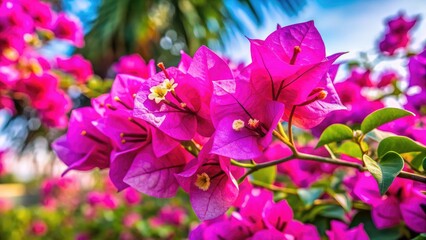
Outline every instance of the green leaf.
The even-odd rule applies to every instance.
[[[348,142],[345,142],[339,146],[336,152],[341,154],[345,154],[355,158],[362,159],[362,153],[358,145],[354,142],[346,141]],[[362,144],[365,144],[365,142],[362,142]]]
[[[277,171],[277,166],[275,165],[273,166],[261,169],[253,173],[252,176],[254,180],[268,184],[270,184],[274,183],[276,177]]]
[[[352,205],[352,204],[351,200],[347,194],[343,193],[336,193],[332,195],[332,196],[346,212],[347,212],[351,211]]]
[[[373,129],[373,130],[366,134],[365,136],[370,139],[374,141],[379,142],[388,137],[395,136],[395,134],[390,132],[383,131],[378,129]]]
[[[300,198],[305,204],[308,207],[312,205],[314,201],[320,197],[323,194],[324,190],[323,188],[315,188],[305,189],[301,188],[297,190],[297,192]]]
[[[369,172],[371,173],[378,183],[379,188],[382,195],[386,192],[395,178],[400,172],[403,168],[404,163],[402,157],[398,153],[390,151],[384,155],[379,163],[370,158],[368,155],[364,155],[363,159],[366,166]]]
[[[384,139],[380,142],[377,151],[379,157],[383,156],[385,154],[390,151],[393,151],[399,153],[417,152],[426,151],[426,147],[418,143],[407,137],[401,136],[393,136]]]
[[[361,131],[365,134],[378,127],[382,125],[397,119],[407,116],[414,116],[414,114],[408,111],[402,109],[394,108],[384,108],[375,111],[367,116],[363,121],[361,124]]]
[[[412,239],[413,240],[426,240],[426,233],[421,233],[421,234]]]
[[[310,221],[314,220],[317,216],[321,216],[329,218],[336,219],[344,220],[345,216],[345,211],[340,206],[336,205],[319,205],[321,206],[316,206],[311,209],[302,219],[302,221]]]
[[[352,129],[345,125],[341,124],[333,124],[325,129],[321,135],[318,143],[316,147],[318,148],[319,147],[329,143],[336,142],[349,139],[352,139],[353,136]]]
[[[422,152],[418,154],[414,157],[415,158],[411,160],[411,165],[415,168],[420,171],[424,171],[426,168],[425,169],[426,159],[426,152]]]

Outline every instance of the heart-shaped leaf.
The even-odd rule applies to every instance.
[[[402,109],[396,108],[384,108],[375,111],[367,116],[363,121],[361,124],[361,131],[365,134],[378,127],[384,124],[403,117],[408,116],[412,116],[416,115],[411,112]]]
[[[385,154],[381,159],[379,163],[370,158],[368,155],[364,155],[363,158],[365,164],[369,172],[371,173],[378,183],[379,188],[381,195],[385,194],[397,175],[400,173],[403,168],[404,163],[402,157],[397,153],[392,151]]]
[[[347,126],[343,124],[333,124],[325,129],[321,135],[318,143],[316,147],[318,148],[319,147],[329,143],[341,141],[343,140],[352,139],[353,136],[352,129]]]

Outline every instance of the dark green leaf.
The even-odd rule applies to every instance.
[[[383,156],[385,154],[390,151],[393,151],[399,153],[418,152],[422,151],[426,151],[426,147],[418,143],[407,137],[401,136],[394,136],[383,139],[381,142],[380,141],[377,151],[379,157]]]
[[[273,166],[261,169],[253,173],[252,176],[254,179],[254,180],[268,184],[270,184],[274,183],[276,176],[277,170],[277,166],[275,165]]]
[[[325,129],[321,135],[318,143],[316,147],[318,148],[319,147],[329,143],[336,142],[349,139],[352,139],[353,136],[352,129],[345,125],[341,124],[333,124]]]
[[[379,188],[382,195],[386,192],[393,181],[403,168],[404,163],[402,157],[398,153],[390,151],[384,155],[379,163],[370,158],[368,155],[364,155],[363,159],[366,166],[369,172],[371,173],[378,183]]]
[[[361,124],[361,131],[365,134],[378,127],[382,125],[397,119],[407,116],[414,116],[414,114],[408,111],[402,109],[394,108],[384,108],[375,111],[367,116],[363,121]]]

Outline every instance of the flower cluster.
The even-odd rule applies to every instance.
[[[248,160],[260,157],[272,142],[274,129],[283,120],[288,120],[292,114],[295,126],[310,128],[319,124],[329,112],[345,108],[340,101],[333,84],[336,68],[333,63],[341,54],[326,57],[324,44],[312,21],[279,28],[264,40],[251,40],[252,63],[238,72],[231,70],[227,62],[206,47],[201,47],[192,58],[185,55],[178,67],[166,67],[160,62],[161,72],[155,73],[148,67],[136,77],[122,74],[117,76],[110,93],[94,99],[91,107],[77,109],[72,112],[68,133],[53,144],[58,155],[68,166],[68,170],[88,170],[95,167],[110,169],[110,178],[119,190],[130,186],[146,194],[157,197],[173,197],[180,186],[188,193],[195,212],[200,219],[213,219],[225,213],[236,201],[239,195],[239,186],[235,180],[244,175],[244,169],[231,165],[231,159]],[[117,63],[116,68],[128,73],[134,73],[131,66],[139,62],[132,59],[131,64]]]
[[[71,107],[71,101],[67,95],[60,87],[60,75],[56,74],[57,70],[76,74],[77,82],[83,82],[87,80],[87,73],[82,73],[83,69],[91,69],[91,64],[80,59],[69,62],[59,59],[57,64],[43,57],[38,51],[46,43],[56,38],[64,40],[78,47],[83,47],[83,32],[81,24],[63,13],[58,13],[52,10],[49,4],[40,1],[20,0],[8,0],[0,2],[0,109],[7,109],[12,115],[20,114],[25,105],[37,110],[38,116],[47,127],[58,127],[65,128],[67,124],[67,114]],[[87,66],[81,66],[80,62],[84,62]]]
[[[219,218],[209,221],[204,222],[191,232],[190,239],[281,239],[321,239],[314,225],[305,224],[293,219],[293,210],[285,200],[275,203],[273,200],[273,194],[269,191],[257,189],[252,189],[246,196],[240,207],[238,212],[233,212],[232,216],[228,218],[227,217]]]
[[[110,92],[92,99],[91,106],[76,109],[72,112],[68,132],[54,142],[53,149],[68,168],[65,173],[71,170],[109,169],[109,178],[120,192],[130,188],[157,198],[167,198],[175,196],[180,188],[186,192],[196,216],[204,222],[192,231],[191,239],[319,239],[322,235],[333,239],[367,239],[383,229],[395,229],[399,226],[407,232],[415,234],[426,231],[426,222],[421,209],[426,200],[421,190],[425,186],[406,179],[393,180],[399,175],[424,182],[422,161],[426,153],[424,142],[424,102],[411,100],[424,96],[424,51],[409,60],[410,82],[406,88],[399,73],[388,69],[375,76],[373,65],[359,64],[350,70],[350,75],[344,82],[334,83],[339,65],[334,63],[343,53],[326,56],[325,46],[315,24],[311,21],[284,27],[280,26],[264,40],[250,39],[251,61],[249,65],[236,67],[203,45],[191,57],[184,53],[178,66],[167,67],[162,63],[158,64],[160,71],[156,72],[153,60],[146,62],[137,55],[123,56],[114,67],[117,75]],[[117,206],[110,195],[93,192],[88,199],[91,206],[113,209]],[[416,116],[402,109],[380,109],[385,106],[383,99],[401,96],[410,100],[404,107],[415,112]],[[390,139],[371,131],[377,127],[412,139],[397,136],[412,146],[407,150],[399,147]],[[165,222],[178,223],[180,212],[164,209],[159,218],[152,220],[153,224]],[[293,126],[308,130],[313,134],[300,140],[294,138]],[[420,87],[421,93],[414,95],[408,94],[410,87]],[[365,212],[370,216],[365,229],[361,223]],[[365,89],[377,91],[379,97],[365,94]],[[374,115],[378,109],[382,110],[383,120]],[[319,142],[311,138],[322,132]],[[327,135],[325,128],[337,127]],[[127,222],[131,223],[135,218],[130,215]],[[391,214],[386,211],[389,205],[393,209]],[[80,72],[75,75],[85,76],[89,74]],[[410,27],[404,27],[406,35]],[[399,24],[392,22],[392,28]],[[225,214],[231,208],[232,214]],[[398,225],[403,220],[406,225]]]
[[[404,13],[399,13],[399,15],[387,21],[387,29],[385,34],[383,38],[379,44],[379,48],[382,53],[389,55],[394,55],[397,50],[402,48],[406,48],[408,46],[411,39],[410,38],[409,32],[420,18],[418,16],[413,18],[407,18]]]

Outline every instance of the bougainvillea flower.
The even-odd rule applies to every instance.
[[[97,129],[110,138],[114,146],[114,150],[111,155],[110,174],[110,178],[119,191],[129,186],[123,180],[138,154],[145,151],[153,152],[154,156],[152,157],[161,157],[170,152],[177,147],[179,143],[142,120],[133,118],[128,112],[120,110],[115,110],[109,112],[103,117],[96,121],[96,125]]]
[[[340,82],[335,84],[335,88],[340,97],[341,101],[347,110],[340,110],[332,112],[326,116],[326,118],[318,125],[311,130],[315,136],[319,136],[325,128],[334,123],[345,123],[354,124],[358,123],[360,124],[367,115],[376,110],[384,107],[384,105],[381,101],[375,100],[376,101],[371,101],[362,95],[361,92],[362,90],[360,86],[352,82]]]
[[[273,193],[269,191],[263,189],[253,188],[245,197],[244,202],[241,204],[239,213],[237,214],[241,215],[241,218],[248,221],[248,224],[252,230],[257,231],[265,227],[262,216],[263,214],[263,208],[258,206],[265,206],[267,203],[272,202],[273,197]]]
[[[357,68],[353,68],[350,75],[347,79],[346,82],[352,82],[360,86],[361,87],[372,87],[373,85],[373,83],[371,79],[371,70],[367,69]]]
[[[68,118],[67,113],[71,110],[72,104],[71,100],[62,90],[58,90],[48,94],[44,99],[42,104],[38,104],[37,109],[39,111],[40,117],[42,121],[46,126],[60,128],[66,128],[68,124]]]
[[[379,88],[382,88],[387,86],[393,83],[393,82],[397,82],[400,78],[400,77],[397,72],[396,72],[392,70],[386,70],[380,75],[379,80],[377,84],[378,89]]]
[[[199,154],[198,157],[189,162],[183,172],[176,174],[176,177],[184,190],[189,193],[191,204],[197,216],[200,220],[207,220],[215,218],[225,213],[234,203],[238,196],[239,190],[236,178],[240,177],[244,171],[242,168],[231,166],[229,158],[224,157],[213,154],[210,154],[212,144],[210,140],[203,148]]]
[[[186,73],[188,70],[192,62],[192,58],[187,54],[183,51],[181,51],[181,59],[178,65],[178,69]]]
[[[33,234],[35,236],[41,236],[45,235],[48,230],[48,226],[47,225],[44,221],[40,220],[36,220],[31,223],[30,228],[31,234]]]
[[[53,15],[51,7],[49,4],[41,1],[23,0],[21,0],[22,7],[26,10],[25,11],[29,13],[29,14],[32,18],[35,26],[40,28],[49,29],[52,27],[52,15]]]
[[[337,72],[338,65],[333,65],[330,69],[324,76],[313,91],[304,104],[300,105],[290,105],[286,106],[283,118],[287,122],[291,114],[293,108],[295,108],[293,114],[292,123],[296,126],[301,128],[305,128],[309,129],[314,127],[321,123],[327,116],[330,112],[341,110],[346,110],[346,107],[342,104],[340,99],[335,89],[333,82]]]
[[[243,205],[239,208],[239,212],[235,212],[228,218],[219,218],[212,223],[207,223],[197,229],[197,236],[203,236],[203,239],[321,239],[315,226],[308,224],[304,224],[293,219],[293,211],[285,200],[275,203],[273,201],[273,196],[271,192],[265,190],[253,189],[246,197]]]
[[[152,76],[156,73],[155,62],[154,60],[150,60],[147,65],[145,61],[139,54],[130,54],[132,55],[122,56],[119,60],[114,66],[114,70],[119,74],[127,74],[138,77],[142,78],[147,79]]]
[[[193,240],[204,239],[220,240],[223,239],[227,240],[238,239],[249,239],[252,234],[250,233],[248,228],[238,219],[237,219],[232,216],[229,218],[222,218],[220,217],[216,219],[209,221],[205,221],[192,231],[191,231],[189,239]]]
[[[185,166],[190,156],[182,147],[178,146],[167,154],[161,157],[156,157],[152,149],[153,148],[145,148],[136,155],[124,179],[124,182],[135,189],[141,192],[154,197],[165,198],[171,197],[175,195],[178,189],[179,185],[174,175],[175,174],[181,172]]]
[[[63,13],[59,13],[53,25],[53,31],[55,35],[56,38],[67,40],[75,46],[80,48],[84,46],[84,35],[83,28],[81,22],[77,19],[68,17],[68,16]]]
[[[111,110],[122,110],[130,112],[133,112],[135,98],[140,88],[143,83],[143,79],[141,78],[125,74],[118,74],[115,79],[113,84],[111,88],[110,97],[110,105],[105,106]]]
[[[381,196],[378,187],[377,183],[371,175],[367,173],[357,175],[359,178],[354,190],[355,195],[368,204],[372,206],[372,219],[377,228],[381,229],[396,226],[403,220],[408,227],[413,230],[420,233],[426,231],[426,213],[423,209],[426,204],[426,196],[420,192],[420,189],[416,188],[411,180],[396,178],[390,187],[385,196]]]
[[[379,48],[381,52],[390,55],[394,55],[398,49],[407,47],[411,39],[409,32],[415,25],[419,18],[418,16],[411,18],[407,18],[403,13],[399,13],[398,16],[391,19],[387,22],[388,27],[385,34],[383,39],[379,43]]]
[[[58,79],[53,75],[49,73],[43,73],[39,75],[35,74],[30,74],[29,78],[22,79],[17,86],[17,90],[26,94],[27,94],[31,101],[31,104],[36,108],[42,108],[45,104],[44,100],[47,98],[49,94],[56,92],[58,85]]]
[[[368,240],[369,238],[366,232],[365,231],[362,223],[355,227],[351,229],[349,229],[347,225],[345,223],[338,221],[335,220],[331,221],[331,229],[326,231],[326,233],[329,239],[332,240],[346,239],[351,240]]]
[[[163,207],[162,207],[158,215],[155,217],[151,219],[150,223],[154,225],[155,226],[168,225],[179,226],[183,224],[187,217],[187,214],[184,208],[176,206],[168,205]]]
[[[342,54],[336,54],[328,58],[325,55],[325,47],[320,35],[312,21],[279,28],[264,40],[251,40],[251,45],[252,63],[250,66],[252,69],[251,77],[251,82],[256,91],[261,92],[267,99],[279,101],[287,105],[296,105],[304,103],[323,77],[328,71],[331,64]]]
[[[93,76],[93,71],[91,62],[85,59],[82,55],[78,54],[74,55],[69,58],[58,58],[57,61],[57,65],[59,69],[65,72],[70,74],[75,77],[78,83],[85,83],[89,78]]]
[[[206,47],[202,47],[194,54],[194,59],[188,69],[187,73],[184,73],[178,69],[173,67],[169,68],[147,80],[142,85],[135,100],[135,107],[134,116],[142,119],[152,124],[173,138],[180,140],[189,140],[195,136],[196,132],[203,136],[210,137],[214,130],[210,117],[210,102],[212,91],[212,82],[225,79],[233,79],[232,73],[229,69],[228,65],[219,57]]]
[[[58,156],[68,167],[64,174],[70,170],[81,170],[86,171],[97,167],[101,169],[109,167],[109,162],[111,149],[110,140],[95,127],[92,122],[96,120],[100,117],[92,108],[88,107],[83,108],[75,109],[71,115],[68,132],[53,143],[53,148]]]
[[[264,148],[268,146],[272,140],[272,132],[275,128],[283,113],[285,106],[281,103],[265,99],[262,95],[252,89],[248,80],[242,74],[235,80],[230,80],[216,81],[214,84],[214,91],[211,105],[212,119],[216,130],[212,149],[212,153],[237,159],[251,159],[260,156]]]
[[[34,22],[30,15],[27,14],[21,4],[15,1],[2,1],[0,4],[0,32],[16,33],[18,33],[22,35],[26,33],[32,32],[34,27]]]
[[[417,55],[410,58],[408,66],[409,70],[409,85],[412,86],[420,86],[423,91],[425,91],[426,89],[426,47],[423,51],[418,54]]]

